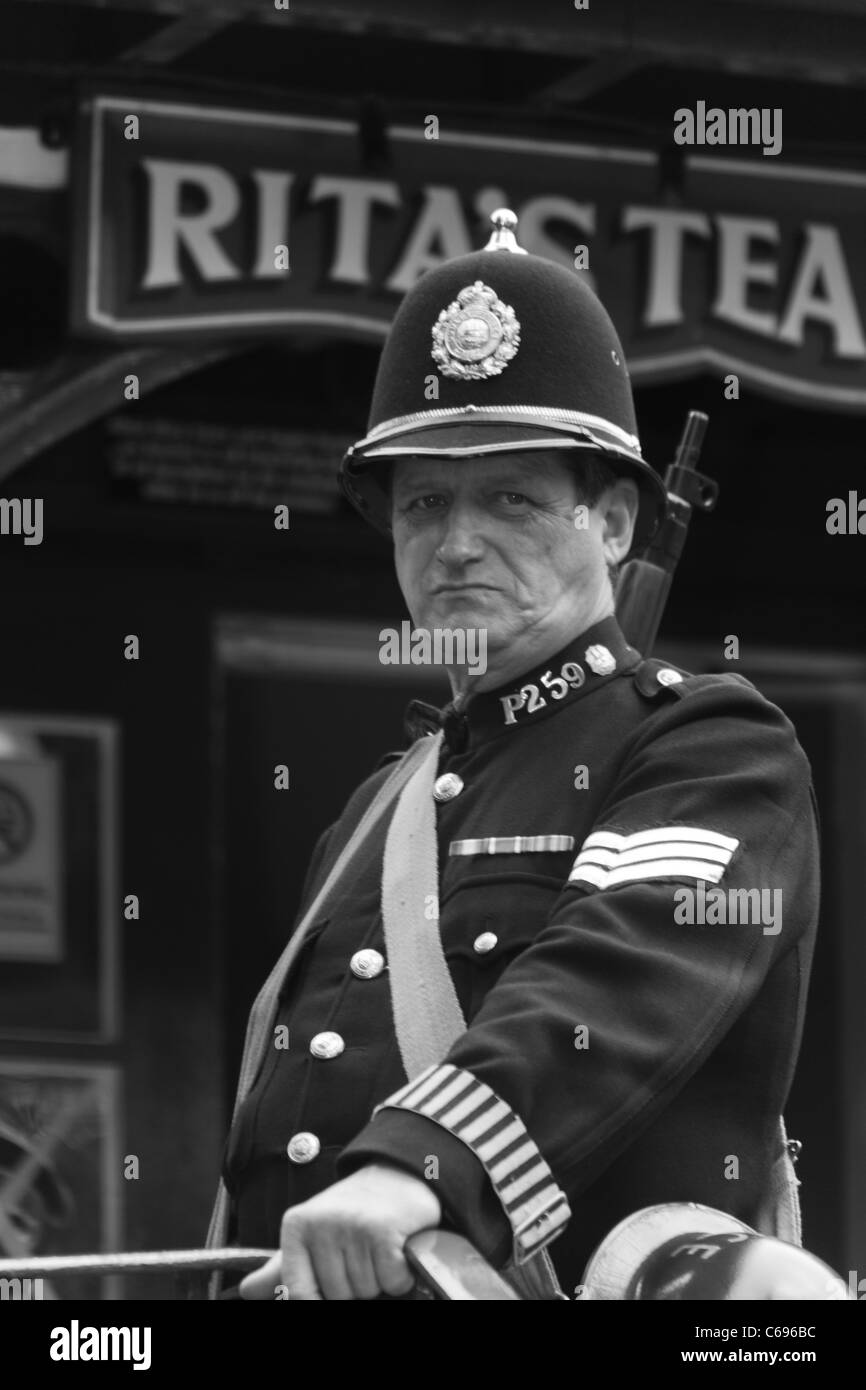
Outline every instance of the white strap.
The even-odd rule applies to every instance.
[[[400,793],[420,762],[428,755],[433,739],[425,737],[415,742],[385,780],[338,857],[320,889],[293,933],[253,1004],[248,1022],[233,1115],[235,1119],[254,1081],[271,1036],[271,1027],[278,1008],[279,994],[288,971],[298,954],[309,929],[319,915],[324,904],[334,891],[359,850]],[[223,1246],[227,1240],[230,1204],[224,1184],[220,1182],[207,1236],[207,1248]],[[215,1297],[221,1280],[214,1275],[210,1285],[210,1296]]]
[[[396,1036],[409,1081],[442,1059],[466,1026],[443,951],[439,929],[438,853],[433,788],[443,736],[442,731],[428,742],[432,745],[401,793],[387,832],[382,873],[382,915]]]
[[[799,1183],[791,1156],[783,1118],[779,1118],[777,1130],[777,1140],[779,1151],[772,1165],[768,1188],[754,1227],[760,1234],[772,1236],[802,1248],[802,1226],[799,1196]]]
[[[434,740],[426,738],[416,741],[389,775],[368,807],[288,942],[253,1004],[248,1024],[234,1113],[236,1115],[253,1082],[266,1047],[272,1022],[278,1006],[279,995],[289,967],[298,953],[308,931],[361,846],[389,808],[416,768],[429,755],[428,747]]]
[[[426,1069],[442,1062],[453,1042],[466,1031],[466,1025],[443,950],[439,928],[438,846],[433,788],[443,734],[435,738],[435,754],[422,761],[401,794],[388,829],[383,863],[382,912],[395,1030],[403,1064],[410,1081]],[[518,1268],[512,1261],[502,1273],[526,1300],[566,1300],[547,1251],[543,1249]]]

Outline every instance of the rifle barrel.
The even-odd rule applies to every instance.
[[[53,1255],[0,1259],[0,1277],[56,1277],[66,1275],[108,1275],[208,1271],[237,1271],[257,1268],[272,1257],[274,1250],[251,1248],[215,1248],[70,1255]]]
[[[674,461],[666,470],[664,482],[667,493],[667,509],[650,544],[623,565],[616,593],[616,617],[627,641],[645,657],[650,656],[662,618],[675,572],[685,541],[693,509],[710,510],[715,505],[718,489],[714,481],[697,472],[696,467],[709,419],[701,412],[689,411]]]

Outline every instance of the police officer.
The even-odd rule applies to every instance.
[[[487,669],[451,668],[452,700],[442,712],[415,704],[410,732],[437,759],[429,796],[399,802],[365,836],[350,869],[320,908],[308,910],[352,834],[399,763],[385,762],[357,791],[316,847],[304,891],[305,939],[252,1021],[211,1241],[280,1247],[280,1254],[241,1283],[243,1298],[344,1299],[407,1296],[413,1281],[402,1250],[409,1234],[441,1224],[464,1233],[531,1298],[570,1294],[599,1240],[635,1209],[664,1202],[699,1201],[755,1225],[765,1204],[800,1039],[818,906],[817,847],[809,768],[788,719],[740,676],[696,676],[632,650],[615,621],[613,580],[620,563],[651,536],[665,503],[661,480],[642,457],[624,352],[605,310],[580,277],[518,248],[513,215],[502,213],[487,248],[427,272],[399,308],[381,359],[366,437],[350,450],[341,470],[346,494],[372,523],[393,537],[397,576],[416,629],[484,632]],[[462,1030],[426,1044],[431,1063],[418,1073],[401,1032],[419,1030],[427,978],[395,965],[420,916],[410,881],[401,900],[388,881],[408,863],[407,879],[428,877],[436,907],[419,951],[440,945]],[[430,845],[414,831],[430,816]]]

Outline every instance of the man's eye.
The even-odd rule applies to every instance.
[[[499,496],[505,500],[509,506],[517,506],[528,502],[526,495],[518,492],[510,491],[500,492]]]
[[[434,509],[442,503],[443,499],[440,494],[425,494],[410,500],[406,507],[406,510],[415,510],[428,511]]]

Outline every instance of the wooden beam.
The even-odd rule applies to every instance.
[[[815,80],[866,85],[866,21],[861,0],[853,8],[844,0],[822,0],[820,13],[754,0],[733,10],[727,0],[656,0],[651,6],[628,0],[610,0],[580,12],[561,0],[487,0],[437,0],[436,5],[411,7],[403,0],[380,0],[360,6],[353,0],[290,0],[290,11],[278,11],[261,0],[228,0],[240,21],[355,33],[386,33],[398,37],[489,49],[513,48],[583,59],[609,54],[628,55],[648,63],[742,72],[745,64],[756,74],[806,81]]]
[[[629,0],[608,0],[583,12],[561,0],[485,0],[437,0],[436,6],[409,6],[406,0],[369,0],[362,8],[353,0],[289,0],[290,10],[277,10],[265,0],[219,0],[219,12],[245,24],[357,34],[372,34],[491,50],[507,48],[581,59],[627,53],[646,63],[760,75],[800,81],[866,85],[866,20],[862,0],[821,0],[820,13],[814,1],[807,10],[796,0],[750,0],[732,5],[728,0],[656,0],[652,6]],[[69,9],[93,8],[184,16],[189,10],[182,0],[77,0]],[[44,4],[47,0],[19,0],[19,4]]]
[[[629,53],[612,53],[601,56],[555,82],[532,92],[532,100],[544,103],[560,103],[577,104],[618,82],[627,78],[646,65],[644,60]]]
[[[206,5],[197,5],[155,33],[116,55],[113,61],[127,62],[170,63],[184,54],[198,47],[215,34],[237,22],[238,17],[231,3],[216,3]]]

